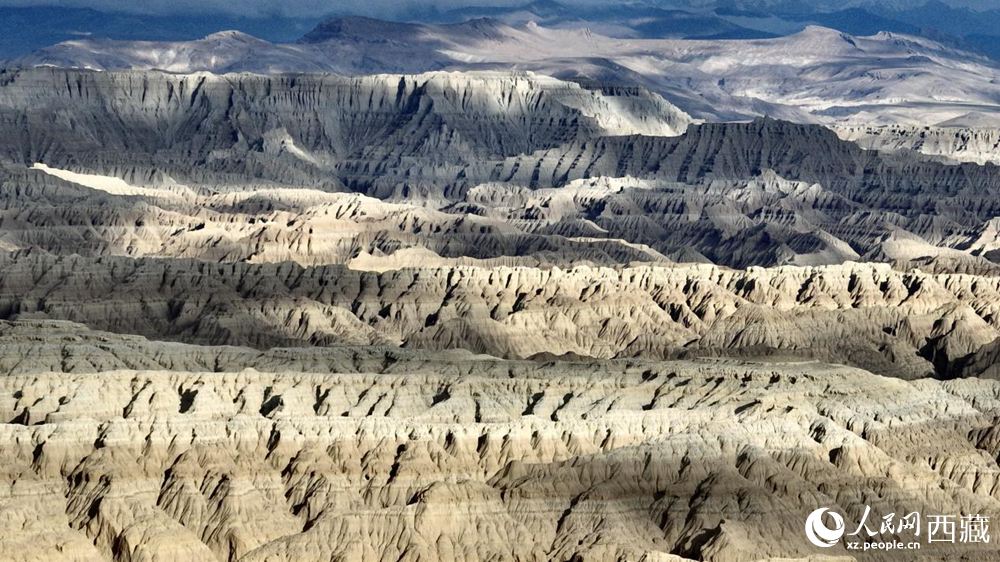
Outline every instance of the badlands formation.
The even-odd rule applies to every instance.
[[[475,23],[441,30],[346,22],[323,25],[297,45],[278,47],[227,33],[175,51],[177,67],[129,57],[160,52],[82,40],[38,54],[35,63],[68,66],[84,53],[103,71],[24,66],[0,74],[0,561],[519,561],[994,560],[996,535],[990,544],[922,542],[921,551],[849,551],[845,540],[825,549],[808,542],[803,525],[810,512],[827,506],[851,525],[904,513],[1000,516],[1000,179],[990,130],[907,126],[935,112],[964,125],[957,108],[888,102],[880,109],[828,87],[832,76],[864,77],[872,65],[932,65],[915,83],[945,98],[995,71],[980,60],[933,43],[883,35],[862,40],[813,29],[792,38],[749,44],[765,67],[800,49],[837,54],[839,63],[776,79],[785,88],[816,93],[806,102],[779,88],[754,101],[746,91],[763,67],[745,68],[728,84],[717,80],[730,60],[671,60],[719,52],[719,45],[627,44],[591,35],[589,62],[556,56],[564,33]],[[432,48],[433,68],[383,68],[416,43]],[[235,42],[246,48],[213,69],[202,55]],[[828,129],[848,114],[901,125]],[[306,60],[340,60],[351,68],[285,67]],[[897,76],[886,92],[905,95],[913,77]],[[510,52],[517,69],[484,58],[486,52]],[[771,110],[812,124],[751,117]],[[622,80],[649,65],[645,84]],[[749,118],[740,122],[701,122],[712,115]],[[569,77],[566,68],[609,71]],[[912,540],[903,532],[879,540]]]
[[[511,359],[555,359],[670,358],[708,356],[809,359],[854,365],[879,374],[905,379],[971,375],[998,376],[991,361],[1000,332],[1000,279],[994,276],[893,271],[888,264],[846,264],[837,266],[731,270],[711,265],[559,268],[446,266],[363,272],[341,266],[303,267],[293,264],[221,264],[189,260],[59,257],[20,251],[0,259],[0,303],[4,317],[43,322],[67,320],[97,331],[140,335],[150,339],[266,350],[274,348],[376,346],[430,351],[460,349]],[[102,369],[137,365],[172,366],[173,354],[131,362],[128,349],[96,346],[109,357],[73,360]],[[14,371],[42,370],[90,349],[45,345],[39,337],[38,360],[8,367]]]
[[[823,127],[763,119],[747,123],[695,124],[679,109],[643,88],[590,88],[532,74],[513,73],[390,75],[346,78],[323,75],[176,75],[154,72],[100,72],[34,69],[0,73],[0,197],[4,202],[0,242],[8,250],[36,248],[61,254],[191,257],[216,261],[297,262],[305,265],[358,262],[371,269],[412,264],[558,265],[682,261],[710,262],[730,267],[839,264],[848,261],[905,262],[930,259],[970,273],[988,271],[998,247],[1000,206],[995,167],[932,161],[917,152],[866,150]]]
[[[0,551],[4,560],[106,561],[111,560],[595,560],[730,561],[774,559],[850,560],[843,544],[823,551],[807,542],[801,526],[811,510],[827,505],[858,521],[868,505],[873,517],[914,511],[999,515],[996,418],[1000,415],[1000,384],[982,380],[904,382],[849,368],[807,363],[766,364],[726,361],[547,363],[508,362],[471,355],[415,359],[404,356],[348,372],[178,372],[143,370],[8,375],[1,381],[0,412],[11,422],[0,427],[3,483],[0,504],[5,536]],[[919,552],[923,559],[992,560],[996,547],[937,543]],[[865,555],[870,560],[913,560],[883,551]]]
[[[834,128],[840,138],[852,141],[867,149],[889,152],[915,152],[945,162],[973,162],[979,164],[993,163],[1000,164],[1000,128],[985,126],[963,126],[959,122],[952,126],[942,127],[926,127],[901,125],[840,127]],[[986,116],[978,115],[968,121],[974,123],[990,122]]]

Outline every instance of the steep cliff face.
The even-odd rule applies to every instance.
[[[890,160],[842,141],[822,127],[763,120],[742,124],[708,124],[687,128],[689,119],[657,96],[636,88],[588,88],[535,75],[441,73],[416,76],[374,76],[347,78],[320,75],[284,76],[90,72],[35,69],[5,73],[0,84],[0,124],[4,129],[3,153],[22,161],[58,164],[71,154],[91,160],[76,165],[107,165],[123,152],[137,167],[159,161],[167,168],[181,155],[199,158],[200,166],[220,171],[224,161],[233,173],[262,165],[254,155],[287,155],[289,167],[326,164],[339,170],[343,180],[360,183],[377,169],[397,174],[403,161],[440,183],[506,173],[547,185],[586,176],[658,175],[688,181],[706,176],[737,179],[770,167],[786,178],[821,182],[850,181],[882,182],[889,188],[901,183],[913,191],[944,182],[941,191],[960,189],[953,181],[985,181],[979,167],[951,167],[909,160]],[[514,157],[499,170],[494,170],[497,161]]]
[[[157,73],[108,73],[35,69],[5,73],[0,84],[0,149],[7,158],[30,165],[36,162],[152,181],[166,175],[189,185],[228,190],[254,182],[352,190],[380,197],[460,199],[465,191],[487,181],[512,182],[529,187],[555,187],[580,178],[636,176],[692,183],[704,178],[747,179],[769,168],[786,179],[807,181],[886,211],[909,205],[918,214],[942,196],[990,193],[997,176],[980,166],[949,166],[904,157],[888,158],[841,140],[825,128],[771,120],[690,126],[688,117],[653,94],[635,88],[588,88],[539,76],[502,74],[446,74],[344,78],[328,76],[176,75]]]
[[[657,96],[636,88],[588,88],[535,75],[438,73],[418,76],[372,76],[349,78],[319,75],[175,75],[153,72],[102,73],[48,69],[6,72],[0,81],[0,127],[4,131],[2,152],[18,162],[81,166],[121,176],[130,169],[164,173],[190,183],[234,182],[239,175],[272,182],[315,183],[325,177],[378,196],[401,194],[404,184],[447,194],[489,179],[505,179],[527,185],[560,185],[569,180],[594,176],[653,176],[688,182],[704,177],[742,179],[770,168],[784,177],[822,183],[829,188],[925,191],[936,185],[936,194],[979,188],[990,177],[976,168],[951,167],[911,161],[895,162],[842,141],[824,128],[766,120],[745,124],[709,124],[688,128],[689,118]]]
[[[819,265],[862,260],[905,262],[930,257],[940,266],[950,259],[955,270],[987,272],[999,246],[995,221],[982,222],[958,208],[944,207],[933,220],[910,209],[882,212],[810,183],[785,180],[770,170],[746,180],[702,180],[692,184],[630,178],[595,178],[575,181],[558,188],[531,189],[513,183],[489,182],[470,189],[462,200],[434,209],[428,201],[388,202],[357,194],[264,185],[245,185],[242,190],[216,194],[179,184],[167,177],[152,185],[134,184],[116,177],[81,173],[41,165],[0,167],[0,245],[9,250],[36,248],[59,254],[182,257],[224,262],[247,261],[260,263],[290,260],[304,265],[347,264],[359,269],[387,269],[414,265],[610,265],[680,261],[710,262],[737,267],[786,264]]]
[[[0,92],[0,150],[15,163],[0,164],[0,194],[8,227],[0,230],[0,241],[7,250],[37,247],[56,253],[174,256],[223,261],[295,261],[302,264],[350,263],[373,269],[404,266],[416,260],[445,265],[627,264],[631,262],[704,261],[735,267],[875,261],[952,260],[963,272],[987,269],[1000,246],[993,218],[1000,214],[995,168],[927,162],[911,154],[887,155],[857,147],[824,128],[763,119],[749,123],[687,125],[688,119],[657,97],[638,89],[588,88],[537,76],[506,74],[340,77],[323,76],[171,75],[160,73],[103,73],[38,69],[5,74]],[[330,192],[357,192],[366,198]]]
[[[381,150],[384,158],[407,156],[459,163],[475,157],[503,157],[553,147],[576,138],[612,134],[674,135],[683,132],[690,119],[656,95],[636,89],[615,91],[587,90],[578,85],[536,75],[503,73],[441,73],[412,76],[383,75],[348,78],[326,75],[173,75],[155,72],[105,73],[36,69],[4,73],[0,79],[0,124],[5,130],[4,152],[10,157],[33,161],[54,160],[85,152],[105,153],[106,157],[121,151],[144,154],[164,152],[175,157],[186,155],[210,160],[222,158],[220,151],[252,152],[266,150],[272,135],[283,135],[292,155],[326,165],[354,155],[362,149]]]
[[[711,123],[692,126],[684,135],[671,138],[635,137],[596,138],[509,160],[504,166],[511,180],[525,182],[524,169],[533,170],[539,185],[559,185],[588,175],[654,177],[691,183],[702,178],[744,179],[767,168],[788,179],[820,183],[825,188],[854,198],[868,197],[891,198],[903,193],[913,196],[951,196],[982,191],[996,181],[995,167],[968,164],[947,165],[904,154],[892,156],[862,149],[854,143],[839,139],[833,131],[822,126],[796,124],[770,119],[759,119],[749,123]]]

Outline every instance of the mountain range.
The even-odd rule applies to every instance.
[[[777,37],[796,33],[813,24],[855,35],[867,36],[883,31],[921,36],[993,56],[1000,56],[1000,32],[993,23],[1000,14],[1000,7],[979,3],[976,11],[958,2],[947,3],[937,0],[906,2],[881,2],[871,1],[818,3],[743,1],[635,1],[610,4],[571,4],[548,0],[538,0],[517,5],[504,4],[442,9],[427,3],[399,6],[392,19],[414,23],[456,23],[486,17],[516,26],[533,21],[547,28],[588,29],[610,37],[658,39],[743,39]],[[194,16],[99,11],[85,8],[49,7],[1,7],[0,19],[5,25],[5,32],[0,38],[0,59],[17,57],[59,42],[84,37],[121,40],[191,41],[220,31],[237,30],[271,42],[291,42],[328,17],[377,14],[344,12],[292,17],[275,14],[266,17],[230,15],[225,12]]]
[[[490,18],[451,24],[411,24],[352,17],[325,20],[294,43],[272,43],[235,31],[216,33],[195,41],[177,42],[120,41],[82,38],[53,45],[12,61],[10,67],[48,66],[99,70],[158,69],[177,73],[206,72],[245,72],[270,73],[329,72],[345,75],[380,73],[417,73],[441,70],[461,71],[482,69],[527,70],[581,83],[638,86],[659,94],[695,118],[713,121],[747,120],[762,114],[796,121],[835,124],[903,124],[930,125],[960,121],[973,114],[997,123],[1000,104],[1000,69],[991,59],[925,38],[886,32],[862,38],[820,27],[811,27],[785,38],[732,40],[618,39],[587,30],[553,29],[533,23],[512,26]]]

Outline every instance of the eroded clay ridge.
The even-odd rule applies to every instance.
[[[339,163],[357,158],[356,167],[363,168],[367,158],[371,174],[382,168],[421,163],[446,170],[479,159],[513,156],[593,136],[639,134],[666,136],[681,134],[692,120],[661,97],[638,88],[594,89],[540,75],[508,71],[348,77],[326,74],[287,75],[213,74],[174,75],[158,72],[99,72],[34,69],[0,72],[0,125],[5,133],[0,153],[12,159],[60,163],[86,152],[84,164],[97,167],[149,168],[188,173],[184,180],[208,178],[227,184],[227,174],[240,173],[286,182],[317,181]],[[201,159],[192,167],[191,156]]]
[[[942,271],[995,272],[1000,251],[1000,225],[987,198],[936,197],[933,215],[913,207],[905,217],[901,205],[915,204],[917,198],[898,195],[888,209],[872,208],[814,183],[787,180],[769,169],[744,180],[705,179],[689,184],[669,180],[601,177],[575,180],[557,188],[530,188],[515,182],[487,182],[468,190],[460,201],[385,201],[355,193],[335,193],[298,187],[248,184],[235,191],[220,193],[176,183],[146,184],[138,177],[122,178],[55,168],[38,162],[30,167],[0,164],[0,249],[35,248],[58,254],[182,257],[222,262],[294,262],[304,265],[345,264],[358,269],[385,270],[413,265],[557,266],[685,262],[715,263],[732,267],[839,264],[849,261],[899,262],[920,261]],[[974,205],[978,211],[970,215],[962,205]]]
[[[955,269],[978,268],[1000,258],[1000,179],[993,165],[933,163],[910,148],[888,156],[844,140],[825,127],[762,119],[749,123],[696,124],[657,95],[638,88],[589,87],[532,74],[505,72],[342,77],[327,75],[175,75],[156,72],[95,72],[32,68],[0,73],[0,248],[11,250],[36,247],[56,253],[155,255],[225,261],[294,261],[309,265],[393,257],[371,268],[400,267],[408,259],[446,265],[627,264],[631,262],[706,261],[732,267],[895,261],[943,257],[966,260]]]
[[[788,355],[856,365],[900,378],[990,373],[1000,319],[1000,277],[896,271],[887,265],[851,264],[836,266],[732,270],[709,265],[697,266],[565,269],[448,267],[365,272],[340,266],[304,267],[293,264],[220,264],[188,260],[58,257],[35,252],[0,255],[0,314],[7,319],[71,320],[97,330],[202,344],[250,346],[261,349],[286,346],[399,346],[425,350],[462,349],[503,357],[572,356],[595,358],[630,357],[659,358],[693,354]]]
[[[841,139],[826,127],[763,119],[748,123],[711,123],[689,126],[690,118],[657,95],[640,88],[589,88],[539,75],[504,72],[343,77],[327,75],[175,75],[157,72],[100,72],[43,68],[2,72],[0,82],[0,154],[15,162],[65,165],[152,182],[164,173],[181,182],[231,188],[249,177],[259,182],[338,186],[380,197],[416,194],[453,199],[484,181],[511,181],[532,187],[554,187],[579,178],[628,175],[689,182],[703,178],[744,179],[770,168],[785,178],[813,182],[858,199],[874,189],[877,196],[905,199],[899,195],[952,196],[996,184],[995,173],[978,165],[949,166],[910,157],[887,158]]]
[[[900,124],[889,125],[849,126],[833,127],[840,138],[855,142],[864,148],[883,151],[915,152],[944,161],[1000,164],[1000,127],[978,124],[975,119],[982,115],[975,115],[968,121],[964,121],[959,125],[937,126],[932,127]]]
[[[552,364],[530,368],[485,360],[475,373],[402,366],[393,374],[193,373],[125,370],[88,375],[25,375],[0,378],[0,472],[1,559],[17,561],[91,561],[494,560],[701,560],[718,562],[848,554],[843,543],[823,551],[807,542],[802,525],[811,510],[828,506],[856,525],[868,505],[870,526],[891,513],[980,514],[993,520],[1000,515],[997,462],[1000,388],[995,381],[974,380],[909,382],[879,377],[856,369],[815,364],[765,365],[719,361],[654,363]],[[992,545],[926,543],[919,554],[934,559],[990,560],[996,553]],[[912,552],[866,553],[869,560],[911,560]]]

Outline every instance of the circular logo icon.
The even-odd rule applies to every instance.
[[[833,521],[834,527],[833,529],[828,528],[824,523],[822,518],[823,514],[829,511],[828,508],[821,508],[814,511],[808,516],[805,526],[805,530],[807,537],[814,545],[825,548],[834,546],[843,535],[845,531],[843,517],[837,513],[830,511],[829,514]]]

